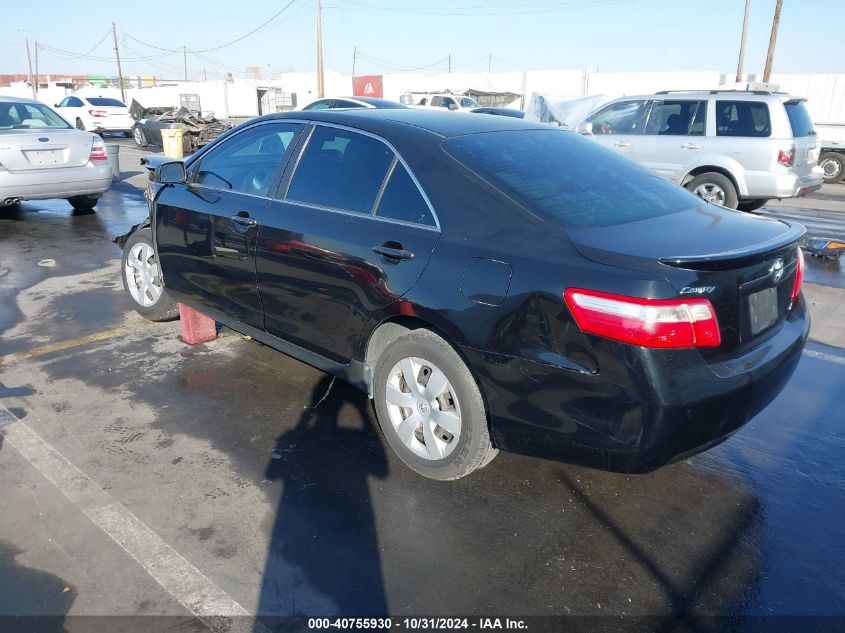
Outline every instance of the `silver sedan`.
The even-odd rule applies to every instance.
[[[34,100],[0,96],[0,207],[14,205],[23,200],[66,198],[76,210],[90,210],[96,205],[99,195],[111,186],[112,173],[103,139],[91,133],[77,130],[47,105]]]

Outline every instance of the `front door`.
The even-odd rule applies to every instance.
[[[440,234],[431,207],[406,167],[383,141],[365,134],[333,126],[317,125],[306,143],[294,173],[265,212],[257,241],[257,274],[265,315],[265,328],[270,333],[344,365],[353,357],[356,343],[369,317],[382,307],[407,292],[422,273]]]
[[[600,110],[586,120],[592,124],[592,138],[601,144],[628,158],[631,156],[632,147],[641,137],[646,107],[646,101],[640,100],[631,100],[613,103]]]
[[[631,158],[656,171],[668,179],[678,182],[698,164],[705,150],[706,139],[705,126],[707,116],[707,100],[668,100],[653,101],[643,135],[634,144]]]
[[[244,129],[208,151],[190,170],[189,183],[166,186],[156,198],[154,219],[156,244],[165,285],[172,296],[207,306],[254,327],[263,328],[263,313],[255,275],[255,241],[261,216],[269,203],[268,192],[275,188],[294,138],[302,126],[295,123],[270,122]]]

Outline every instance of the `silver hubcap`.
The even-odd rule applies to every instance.
[[[140,129],[136,127],[136,128],[133,129],[133,133],[134,139],[138,145],[142,145],[142,135]]]
[[[840,173],[842,168],[839,162],[835,160],[831,159],[825,159],[821,164],[825,177],[830,178],[838,176]]]
[[[162,293],[159,268],[152,247],[148,244],[143,242],[134,245],[127,256],[124,273],[129,291],[132,297],[136,302],[144,307],[151,307],[157,302]]]
[[[703,183],[694,189],[693,193],[708,202],[724,206],[725,200],[725,193],[723,189],[717,185],[712,183]]]
[[[391,369],[386,386],[386,403],[390,421],[399,438],[410,450],[423,459],[440,460],[449,455],[457,446],[461,431],[461,411],[456,393],[446,376],[437,366],[425,359],[410,357],[400,361]]]

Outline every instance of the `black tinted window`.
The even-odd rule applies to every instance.
[[[641,122],[645,108],[645,101],[627,101],[614,104],[600,111],[587,120],[593,125],[593,134],[628,134],[641,133]]]
[[[418,188],[405,168],[401,163],[397,163],[383,194],[376,212],[378,216],[415,223],[434,226],[435,222],[430,210]]]
[[[705,127],[706,101],[674,100],[667,100],[653,102],[645,133],[654,135],[685,136],[704,136]]]
[[[309,111],[330,109],[332,106],[332,100],[324,100],[315,102],[305,107],[304,110]]]
[[[74,97],[70,97],[67,105],[70,107],[81,107],[84,105],[82,101],[78,98]]]
[[[682,188],[606,148],[573,132],[558,130],[532,130],[482,133],[446,139],[442,146],[452,156],[528,209],[548,221],[565,227],[582,228],[615,225],[661,216],[702,205],[702,201]]]
[[[87,99],[91,105],[105,107],[105,106],[120,107],[126,107],[124,103],[116,99],[111,98],[91,97]]]
[[[318,125],[308,142],[289,186],[287,197],[292,200],[333,208],[363,213],[371,213],[378,193],[394,156],[392,151],[383,143],[371,137],[344,130]]]
[[[791,126],[794,137],[803,137],[815,135],[816,133],[813,122],[808,112],[803,103],[798,102],[796,103],[786,103],[785,107]]]
[[[263,196],[268,195],[270,187],[291,147],[293,140],[301,125],[291,123],[275,123],[267,125],[260,125],[240,132],[221,144],[213,148],[202,158],[194,179],[195,183],[219,189],[225,189]]]
[[[768,105],[763,102],[741,101],[726,101],[718,100],[716,104],[716,130],[717,136],[751,137],[768,137],[771,133],[771,126]]]

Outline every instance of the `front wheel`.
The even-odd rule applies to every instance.
[[[845,154],[837,152],[826,152],[820,156],[818,165],[823,168],[824,176],[824,182],[830,184],[839,182],[845,180]]]
[[[497,453],[491,442],[484,403],[477,384],[465,363],[450,344],[430,330],[418,329],[398,337],[389,343],[375,364],[374,400],[378,421],[387,441],[400,459],[411,469],[428,478],[439,480],[458,479],[489,463]]]
[[[736,209],[747,212],[751,212],[763,207],[767,203],[769,202],[769,199],[754,199],[756,200],[751,200],[739,202]]]
[[[125,243],[121,265],[123,286],[135,309],[142,317],[152,321],[166,321],[174,319],[179,315],[178,304],[169,298],[162,283],[160,269],[154,247],[151,230],[144,227],[132,233]]]
[[[695,177],[685,185],[688,190],[699,197],[709,202],[723,206],[732,209],[736,209],[738,204],[738,197],[736,189],[730,179],[723,175],[717,172],[706,172]]]
[[[136,144],[140,147],[145,147],[149,144],[143,131],[140,127],[136,125],[132,129],[132,135]]]

